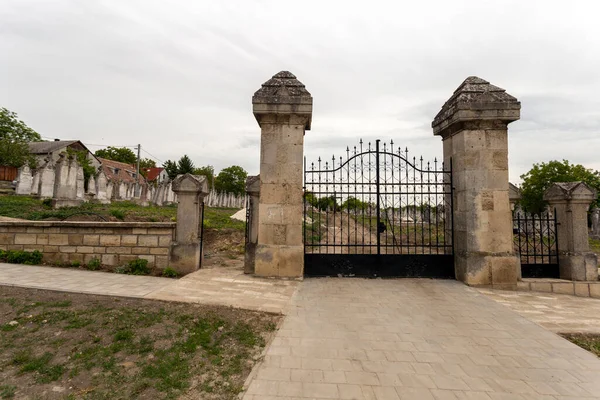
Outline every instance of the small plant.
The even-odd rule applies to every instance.
[[[163,270],[162,275],[164,277],[173,278],[177,278],[178,276],[178,274],[176,270],[171,267],[168,267]]]
[[[0,250],[0,262],[4,262],[17,264],[36,265],[40,265],[43,257],[42,253],[36,250],[32,252],[15,250],[10,250],[6,251]]]
[[[47,207],[50,208],[52,207],[52,200],[53,199],[50,198],[42,200],[42,204]]]
[[[99,258],[93,257],[88,263],[86,267],[88,270],[92,270],[93,271],[98,270],[101,266],[101,262]]]
[[[148,266],[148,260],[142,259],[137,259],[129,262],[130,273],[134,275],[147,275],[151,272],[149,267]]]
[[[72,261],[71,263],[71,267],[75,268],[79,268],[81,266],[81,262],[79,261]]]
[[[125,213],[123,210],[119,209],[111,209],[110,212],[111,215],[116,218],[122,221],[124,221],[125,217]]]
[[[0,398],[3,399],[13,399],[17,388],[13,385],[0,385]]]
[[[151,271],[148,265],[148,261],[144,259],[137,259],[131,261],[126,265],[118,266],[120,267],[115,268],[114,272],[120,274],[143,275],[149,275]]]

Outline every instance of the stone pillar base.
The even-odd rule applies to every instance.
[[[53,209],[57,209],[67,207],[77,207],[81,205],[84,201],[81,199],[53,199],[51,203]]]
[[[255,261],[255,272],[256,276],[271,277],[303,278],[304,266],[304,246],[296,246],[274,245],[259,244],[256,246]]]
[[[461,281],[471,286],[491,286],[507,290],[516,290],[519,277],[520,265],[520,261],[518,257],[513,255],[500,255],[488,254],[473,253],[464,255],[455,255],[455,261],[456,279]]]
[[[192,244],[184,244],[172,243],[170,254],[170,266],[177,271],[181,276],[195,271],[200,268],[202,254],[200,250],[201,247],[200,242]]]
[[[598,281],[598,262],[597,255],[592,252],[583,252],[581,253],[570,253],[559,255],[559,264],[560,278],[575,281]]]

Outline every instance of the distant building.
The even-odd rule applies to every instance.
[[[98,158],[102,166],[102,170],[106,176],[108,180],[114,182],[118,181],[119,182],[134,183],[137,178],[140,184],[144,184],[146,179],[142,176],[137,177],[136,169],[134,165],[106,159],[102,158]]]
[[[86,157],[95,168],[98,168],[101,164],[98,158],[79,140],[59,140],[57,139],[53,141],[43,142],[29,142],[29,151],[38,159],[38,166],[43,164],[45,158],[50,157],[55,163],[59,158],[60,153],[65,152],[69,149],[76,151],[83,151],[86,153]]]
[[[148,183],[153,182],[160,183],[166,180],[168,180],[168,175],[165,169],[160,167],[153,167],[151,168],[145,168],[144,171],[146,175],[146,179]]]

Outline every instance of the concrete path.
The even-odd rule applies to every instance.
[[[306,399],[416,399],[420,400],[441,399],[515,400],[534,399],[600,399],[600,359],[546,330],[475,290],[455,281],[414,280],[310,279],[303,282],[293,299],[291,310],[267,351],[264,361],[255,372],[243,400]]]
[[[177,280],[157,277],[137,276],[64,268],[22,265],[0,263],[0,285],[13,286],[72,292],[105,295],[221,305],[268,312],[283,313],[300,282],[262,279],[244,275],[240,269],[210,269],[200,270]]]
[[[549,293],[502,291],[496,290],[481,289],[479,291],[488,297],[510,308],[525,317],[554,332],[575,332],[600,333],[600,299],[573,296]]]

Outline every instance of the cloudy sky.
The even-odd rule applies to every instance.
[[[144,150],[160,161],[188,154],[197,165],[213,164],[217,170],[237,163],[252,173],[258,173],[260,131],[251,111],[251,95],[268,79],[279,70],[291,70],[315,97],[312,130],[306,133],[305,152],[308,160],[339,154],[360,139],[393,141],[430,160],[442,153],[441,139],[433,136],[430,123],[444,102],[467,76],[476,75],[506,89],[522,102],[521,120],[510,125],[510,176],[514,182],[536,162],[564,159],[600,170],[600,4],[596,1],[380,1],[219,1],[209,0],[133,1],[2,0],[0,11],[0,106],[11,109],[46,138],[80,139],[94,150],[100,145],[132,146],[140,142]]]

